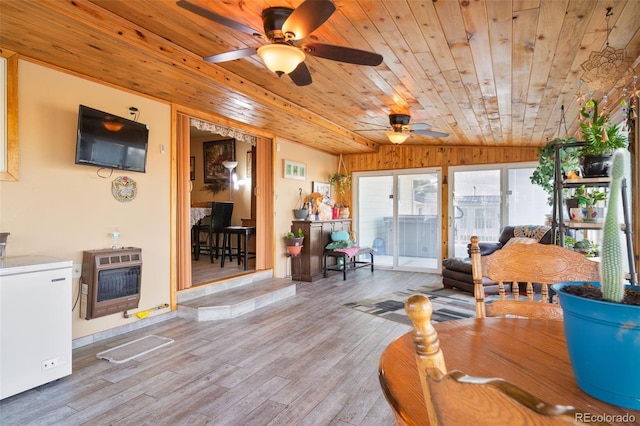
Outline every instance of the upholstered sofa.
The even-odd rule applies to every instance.
[[[479,245],[482,256],[488,255],[502,248],[506,245],[513,239],[512,243],[527,241],[524,239],[531,239],[543,244],[550,244],[553,242],[552,235],[548,226],[528,225],[521,225],[519,226],[507,226],[503,229],[497,242],[480,242]],[[454,288],[473,293],[473,285],[471,261],[469,257],[465,258],[448,258],[443,260],[442,267],[443,284],[445,288]],[[495,294],[498,290],[498,283],[483,276],[483,283],[485,294]]]

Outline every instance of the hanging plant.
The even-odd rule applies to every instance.
[[[547,200],[548,204],[552,206],[553,198],[555,167],[555,148],[557,144],[573,143],[577,142],[575,138],[555,138],[549,142],[542,148],[538,148],[539,158],[538,156],[539,164],[530,177],[530,181],[534,184],[539,185],[549,196]],[[577,177],[576,172],[580,166],[578,154],[578,148],[570,147],[569,148],[561,149],[559,153],[561,157],[560,160],[561,171],[565,178],[573,178]]]
[[[333,175],[330,180],[331,184],[341,196],[344,196],[346,191],[351,188],[351,176],[348,174],[340,173],[338,172]]]
[[[339,159],[338,168],[336,173],[330,177],[330,183],[335,189],[342,199],[344,196],[346,191],[351,189],[351,176],[347,172],[346,165],[341,154]]]
[[[627,135],[620,131],[620,126],[611,124],[609,114],[602,112],[599,115],[599,106],[598,101],[590,99],[580,111],[580,114],[587,120],[579,125],[580,126],[585,144],[581,150],[581,155],[610,155],[618,148],[626,148],[627,144]]]

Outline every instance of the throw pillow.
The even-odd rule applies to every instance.
[[[550,229],[548,226],[534,225],[525,225],[523,226],[518,226],[514,227],[514,236],[517,237],[530,238],[534,238],[538,243]]]
[[[339,230],[341,231],[336,231],[332,232],[331,236],[331,240],[334,242],[341,241],[349,240],[350,236],[348,232],[344,230]]]
[[[537,240],[534,238],[517,237],[513,237],[505,244],[503,248],[507,248],[511,245],[518,244],[536,244]]]
[[[339,241],[335,241],[326,245],[324,249],[331,250],[338,248],[348,248],[356,246],[356,243],[352,240],[347,240]]]

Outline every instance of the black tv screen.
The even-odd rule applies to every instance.
[[[143,124],[97,110],[80,104],[79,108],[75,164],[81,164],[144,173],[146,169],[146,162],[148,143],[148,127]]]

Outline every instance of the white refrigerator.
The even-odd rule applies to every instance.
[[[5,398],[71,374],[72,368],[72,261],[43,256],[16,256],[0,259],[0,399]]]

